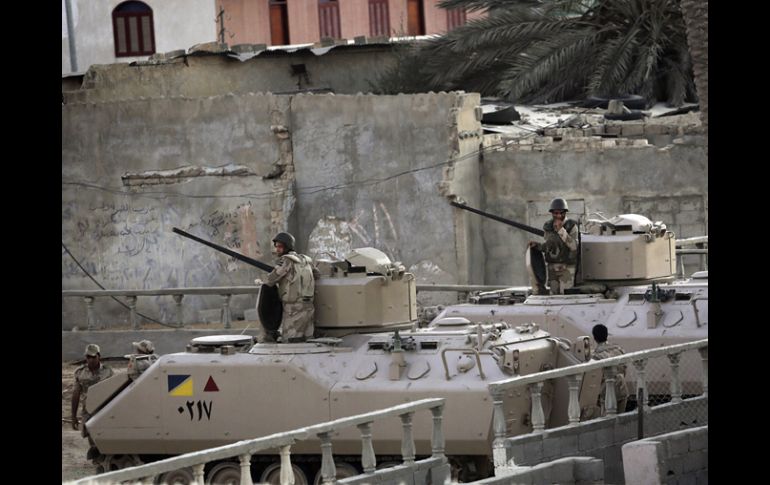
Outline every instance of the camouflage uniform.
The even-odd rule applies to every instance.
[[[127,367],[127,374],[130,379],[134,381],[137,378],[159,358],[154,352],[154,347],[151,341],[147,340],[142,340],[141,342],[133,342],[134,348],[141,353],[129,355],[129,363]]]
[[[576,268],[578,248],[578,229],[577,224],[574,220],[566,219],[562,227],[558,232],[554,231],[553,220],[547,221],[543,227],[545,234],[545,242],[536,245],[537,249],[542,250],[547,265],[550,294],[563,294],[565,290],[573,287]]]
[[[314,306],[313,301],[315,284],[314,280],[318,275],[318,271],[312,264],[312,258],[290,251],[281,256],[274,269],[267,277],[264,283],[269,286],[278,286],[279,295],[283,305],[283,315],[281,324],[283,343],[290,341],[288,340],[312,338],[314,331]]]
[[[114,375],[112,368],[101,363],[99,368],[95,373],[90,370],[86,364],[77,368],[74,374],[75,382],[73,391],[80,390],[80,397],[82,420],[81,433],[84,438],[88,436],[85,426],[86,421],[91,417],[86,408],[86,401],[88,389],[93,385]]]
[[[626,365],[622,364],[617,366],[617,373],[615,383],[615,387],[617,402],[617,412],[622,414],[625,410],[627,399],[629,395],[625,379]],[[592,360],[599,360],[622,355],[625,353],[620,346],[605,342],[597,345],[592,355]],[[604,378],[601,383],[602,389],[598,399],[598,404],[601,410],[601,414],[605,415],[605,409],[604,405],[606,389]]]

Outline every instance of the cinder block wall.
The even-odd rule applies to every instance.
[[[604,469],[602,460],[588,457],[568,457],[536,465],[530,468],[523,468],[506,475],[493,477],[474,482],[476,484],[492,485],[515,484],[538,484],[583,485],[604,484]]]
[[[625,444],[622,448],[623,465],[626,483],[642,485],[667,485],[688,484],[701,485],[708,484],[708,426],[696,428],[669,433]]]
[[[590,456],[603,460],[605,480],[609,483],[624,483],[622,445],[637,440],[637,414],[633,411],[621,414],[614,418],[603,418],[587,421],[577,426],[565,426],[546,430],[539,434],[531,434],[510,438],[506,441],[507,457],[519,466],[529,466],[566,457],[577,456]],[[708,423],[708,397],[698,397],[686,400],[678,404],[669,403],[653,407],[650,412],[645,414],[645,436],[656,435],[680,427],[681,416],[688,416],[691,422]],[[631,485],[636,482],[627,482]]]

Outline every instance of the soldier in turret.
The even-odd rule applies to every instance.
[[[275,251],[279,259],[274,269],[269,273],[264,282],[258,279],[254,282],[259,285],[277,286],[283,309],[283,315],[281,323],[282,342],[287,343],[303,342],[308,338],[312,338],[314,330],[314,299],[315,279],[319,277],[319,271],[312,265],[312,260],[308,255],[299,254],[294,251],[295,239],[291,234],[283,232],[275,236],[273,240]],[[270,342],[276,342],[278,332],[266,330],[266,334],[259,341]]]
[[[566,218],[568,207],[566,200],[562,198],[556,198],[551,201],[549,212],[553,215],[552,220],[546,222],[543,227],[545,234],[545,242],[541,243],[529,240],[529,247],[539,249],[543,254],[547,264],[548,282],[551,294],[564,294],[565,290],[573,287],[574,283],[578,252],[578,225],[576,221]],[[537,284],[533,284],[533,294],[539,294],[543,291]]]

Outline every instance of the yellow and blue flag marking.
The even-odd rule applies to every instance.
[[[193,396],[193,380],[191,375],[168,375],[168,391],[171,396]]]

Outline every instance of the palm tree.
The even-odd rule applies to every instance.
[[[413,51],[405,65],[420,66],[406,73],[394,67],[383,79],[412,78],[401,86],[421,86],[423,91],[460,89],[505,97],[524,103],[553,102],[593,95],[607,96],[631,93],[642,95],[651,100],[665,100],[674,105],[680,105],[687,99],[695,99],[695,86],[679,0],[596,0],[592,1],[562,0],[539,1],[493,0],[443,0],[439,5],[446,8],[486,9],[489,14],[437,38],[424,42]]]
[[[700,106],[700,116],[707,138],[708,132],[708,0],[680,0],[684,19],[687,31],[687,38],[693,63],[693,68]]]

